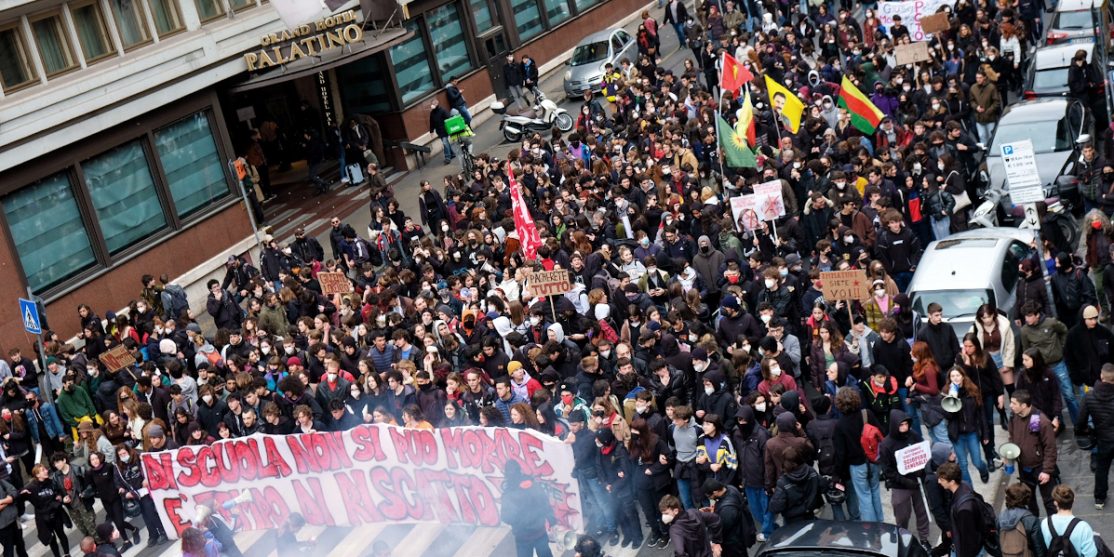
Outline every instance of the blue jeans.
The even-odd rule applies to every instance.
[[[947,238],[950,234],[950,217],[939,218],[934,216],[930,218],[935,240],[942,240]]]
[[[880,471],[878,466],[870,463],[850,466],[851,478],[858,502],[860,520],[868,522],[880,522],[884,521],[883,509],[880,494]]]
[[[683,479],[677,479],[678,495],[682,503],[685,510],[704,507],[704,500],[703,496],[699,491],[699,484],[694,491],[693,480]]]
[[[470,126],[470,123],[472,119],[472,115],[471,115],[467,105],[461,105],[457,106],[454,106],[453,109],[459,112],[464,119],[466,124]]]
[[[909,393],[907,387],[899,387],[898,392],[902,407],[902,411],[905,412],[911,421],[911,430],[920,434],[921,426],[922,422],[918,408],[914,405],[908,403]]]
[[[979,142],[989,146],[990,140],[996,128],[996,122],[990,122],[984,123],[980,122],[976,122],[976,128]]]
[[[600,482],[593,478],[580,481],[583,497],[591,500],[597,512],[596,521],[596,527],[601,528],[607,532],[613,532],[617,531],[617,527],[613,497]]]
[[[768,495],[763,487],[746,487],[745,492],[751,514],[754,519],[759,532],[766,536],[770,535],[774,528],[774,523],[772,515],[768,512]]]
[[[928,428],[929,438],[934,442],[945,443],[951,446],[951,442],[948,436],[947,425],[947,420],[941,420],[935,427]]]
[[[893,273],[893,278],[900,292],[905,292],[913,276],[913,272],[909,271],[899,272]]]
[[[684,23],[673,23],[672,25],[678,37],[679,44],[679,48],[683,48],[687,44]]]
[[[439,138],[441,141],[443,148],[444,159],[446,163],[450,162],[455,155],[453,151],[451,140],[448,136],[444,136]]]
[[[1060,361],[1050,367],[1058,379],[1062,397],[1067,408],[1072,421],[1074,425],[1077,420],[1079,412],[1079,406],[1075,395],[1074,388],[1065,363]]]
[[[981,440],[975,432],[961,433],[953,445],[955,452],[958,466],[961,468],[963,481],[971,484],[971,478],[968,471],[968,458],[972,459],[980,474],[985,473],[989,473],[986,462],[982,459],[981,452],[982,451]]]

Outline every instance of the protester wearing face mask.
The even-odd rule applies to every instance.
[[[768,398],[774,386],[780,385],[784,392],[792,390],[797,391],[802,400],[804,400],[804,395],[793,377],[789,374],[785,373],[777,359],[771,358],[763,358],[761,365],[763,379],[759,384],[757,389],[763,396]],[[759,410],[760,413],[765,410]]]
[[[658,506],[663,524],[668,525],[669,531],[670,545],[678,555],[720,555],[722,550],[720,546],[723,536],[720,518],[716,514],[705,510],[693,509],[683,510],[681,502],[676,496],[666,495],[661,500]]]

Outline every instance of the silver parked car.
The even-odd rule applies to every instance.
[[[566,63],[568,69],[564,75],[563,86],[567,96],[580,96],[587,88],[598,93],[602,88],[605,64],[610,63],[617,67],[622,59],[626,58],[635,64],[637,51],[635,38],[624,29],[611,29],[597,32],[587,36],[575,47],[572,56]]]
[[[914,311],[925,317],[929,303],[936,302],[942,306],[944,319],[955,331],[958,338],[970,330],[978,307],[985,303],[994,303],[1000,311],[1009,314],[1013,308],[1020,276],[1019,263],[1031,253],[1030,244],[1034,238],[1033,230],[999,227],[965,231],[931,243],[925,249],[909,286],[909,294]]]

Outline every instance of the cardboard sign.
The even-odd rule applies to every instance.
[[[922,470],[927,464],[931,457],[930,441],[921,441],[923,442],[908,446],[895,452],[898,473],[902,475]]]
[[[237,509],[241,530],[274,531],[294,510],[302,514],[310,525],[357,527],[374,524],[454,524],[471,528],[499,526],[506,462],[514,460],[547,497],[558,529],[576,531],[584,527],[578,483],[573,477],[574,461],[572,448],[556,438],[535,431],[473,427],[418,430],[380,424],[363,424],[346,431],[281,435],[261,434],[142,455],[142,461],[154,506],[168,535],[176,537],[188,526],[196,505],[206,505],[230,521],[232,507]]]
[[[914,64],[919,62],[931,60],[931,56],[927,42],[917,42],[909,44],[903,45],[898,45],[895,49],[896,62],[898,66],[909,64]]]
[[[864,270],[850,270],[846,271],[821,272],[822,292],[825,300],[859,300],[868,298],[870,294],[870,282],[867,278]]]
[[[327,296],[335,294],[344,294],[349,292],[351,288],[350,282],[346,275],[342,272],[322,272],[317,275],[317,279],[322,289],[322,293]]]
[[[99,359],[109,373],[134,365],[136,362],[135,358],[131,355],[123,344],[118,345],[107,351],[99,355]]]
[[[530,273],[527,278],[527,284],[530,292],[536,297],[561,295],[571,290],[571,286],[568,275],[568,271],[563,269],[551,271],[542,271]]]
[[[948,15],[945,11],[921,17],[919,21],[921,28],[925,34],[930,34],[948,30],[950,27],[950,23]]]

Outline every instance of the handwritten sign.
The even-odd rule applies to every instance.
[[[924,18],[933,14],[942,6],[953,4],[953,0],[907,0],[905,1],[886,1],[878,4],[877,16],[885,28],[890,29],[894,24],[893,16],[897,15],[901,17],[902,21],[908,28],[911,40],[916,41],[925,40],[930,32],[923,29],[921,22]]]
[[[568,292],[571,288],[567,270],[555,270],[553,271],[542,271],[530,273],[527,278],[528,287],[531,293],[536,297],[560,295]]]
[[[135,358],[131,355],[123,344],[118,345],[107,351],[99,355],[99,359],[106,368],[108,372],[113,372],[134,365],[136,362]]]
[[[322,272],[317,275],[317,279],[322,289],[324,295],[342,294],[350,292],[351,287],[350,282],[343,272]]]
[[[921,17],[919,21],[920,26],[925,34],[930,34],[948,30],[950,27],[950,21],[947,12],[941,12]]]
[[[931,56],[927,42],[916,42],[904,45],[898,45],[895,49],[896,62],[898,66],[909,64],[914,64],[919,62],[931,60]]]
[[[930,441],[921,441],[923,442],[908,446],[895,452],[895,456],[897,464],[898,473],[902,475],[922,470],[927,464],[931,457]]]
[[[864,270],[850,270],[846,271],[821,272],[822,292],[825,300],[861,300],[869,297],[870,282],[868,281]]]

